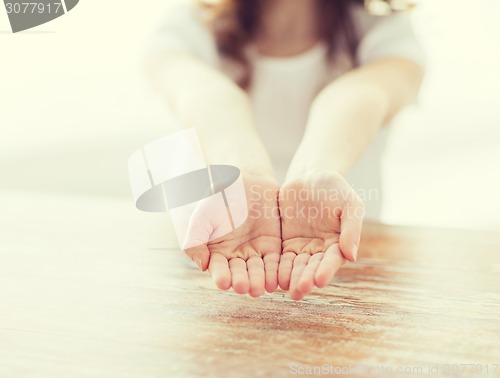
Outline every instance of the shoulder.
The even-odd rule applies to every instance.
[[[365,7],[359,4],[353,4],[350,8],[350,13],[358,32],[359,37],[361,38],[368,33],[374,30],[381,29],[387,32],[392,31],[399,31],[411,29],[411,20],[408,11],[393,12],[392,14],[382,16],[370,14]]]
[[[350,10],[352,19],[357,31],[359,41],[357,55],[357,59],[360,64],[379,58],[389,56],[396,56],[409,59],[421,66],[424,66],[424,55],[413,28],[410,15],[408,11],[395,12],[389,15],[383,16],[370,15],[362,5],[353,5]]]
[[[168,30],[174,32],[185,32],[189,31],[207,34],[209,31],[208,25],[205,21],[204,13],[201,7],[197,5],[194,0],[177,0],[170,3],[160,20],[158,27],[159,30]]]
[[[186,51],[210,63],[214,63],[217,59],[217,55],[213,36],[207,22],[203,9],[199,7],[194,0],[177,0],[170,3],[164,14],[162,15],[150,41],[152,45],[162,50],[173,49]]]

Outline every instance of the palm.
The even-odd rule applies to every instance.
[[[281,249],[280,225],[277,204],[278,186],[272,181],[256,178],[245,179],[245,186],[248,202],[249,215],[245,222],[233,232],[211,241],[202,246],[196,247],[186,251],[190,256],[204,254],[202,258],[208,264],[208,268],[217,286],[225,291],[231,287],[238,293],[243,294],[249,293],[255,297],[262,295],[264,291],[272,292],[278,287],[278,267]]]
[[[296,180],[284,186],[280,192],[280,207],[282,227],[282,241],[283,255],[281,259],[279,271],[279,283],[282,289],[286,290],[290,289],[292,298],[300,299],[312,290],[313,286],[323,287],[327,285],[337,270],[345,263],[346,259],[354,260],[359,238],[361,227],[363,204],[359,198],[341,176],[336,174],[321,174],[304,179]]]

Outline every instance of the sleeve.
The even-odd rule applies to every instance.
[[[202,19],[202,11],[193,4],[185,2],[177,4],[167,11],[165,15],[161,20],[158,26],[153,32],[147,43],[145,50],[145,55],[150,56],[159,53],[173,51],[181,51],[189,53],[206,62],[215,66],[218,62],[218,54],[212,34]]]
[[[423,51],[416,37],[411,24],[409,14],[405,12],[400,12],[387,16],[374,16],[370,15],[362,8],[356,10],[355,16],[358,21],[358,29],[361,35],[356,57],[359,64],[363,64],[375,60],[379,58],[393,56],[407,58],[425,69],[425,59]]]

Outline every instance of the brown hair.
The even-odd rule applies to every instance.
[[[243,74],[238,83],[242,88],[247,88],[251,81],[252,74],[250,64],[244,52],[244,48],[254,37],[261,10],[261,1],[239,0],[198,0],[202,7],[207,11],[210,24],[220,54],[238,63],[242,68]],[[319,28],[320,38],[327,43],[329,56],[331,59],[340,48],[345,48],[354,62],[358,42],[356,30],[349,13],[349,6],[354,2],[362,4],[362,0],[318,0],[321,11],[320,13]]]

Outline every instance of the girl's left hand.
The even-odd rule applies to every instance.
[[[336,272],[347,260],[356,261],[364,213],[364,204],[356,193],[342,176],[336,173],[328,172],[319,172],[286,183],[280,190],[279,201],[282,229],[282,253],[279,269],[279,286],[284,290],[290,290],[291,299],[300,300],[313,289],[314,285],[321,288],[327,285],[331,280]]]

